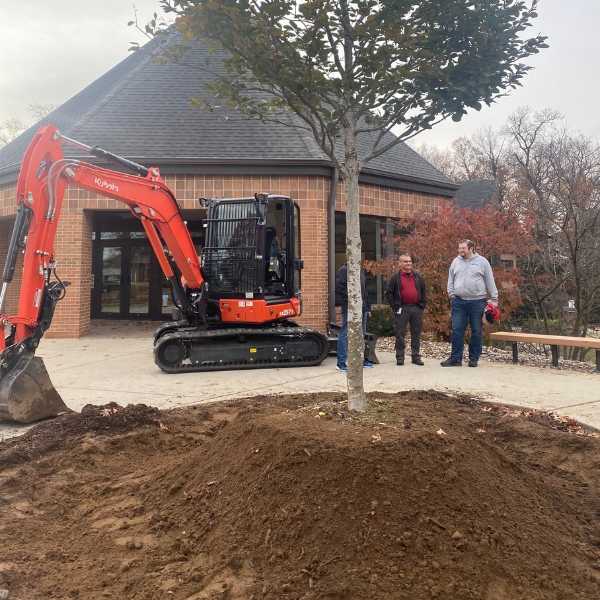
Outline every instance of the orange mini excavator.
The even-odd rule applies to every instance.
[[[301,314],[300,209],[290,197],[258,193],[253,198],[199,200],[208,209],[205,222],[206,244],[199,257],[175,198],[156,168],[147,168],[94,146],[90,147],[61,135],[53,125],[41,126],[26,151],[17,185],[17,215],[3,274],[0,295],[0,320],[5,335],[0,335],[0,419],[27,423],[69,410],[53,386],[41,358],[34,356],[44,332],[50,327],[57,302],[65,297],[69,283],[58,278],[53,246],[66,185],[77,187],[123,202],[140,221],[166,277],[170,280],[176,305],[172,322],[160,326],[154,336],[154,362],[166,373],[319,365],[328,354],[327,338],[316,330],[300,327],[293,319]],[[8,286],[13,279],[18,257],[23,252],[23,266],[17,316],[3,315]],[[134,174],[109,169],[63,156],[62,143],[70,144]]]

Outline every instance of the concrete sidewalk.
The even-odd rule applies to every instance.
[[[327,391],[343,391],[347,388],[345,375],[335,370],[335,357],[328,358],[318,367],[262,369],[167,375],[154,365],[151,334],[157,324],[115,324],[96,326],[88,337],[77,339],[44,339],[37,354],[43,358],[55,386],[69,407],[77,411],[87,404],[104,404],[114,401],[121,405],[143,403],[161,408],[179,407],[225,399],[276,393],[297,393]],[[365,391],[393,392],[414,389],[432,389],[441,391],[466,393],[493,402],[557,412],[600,429],[600,375],[519,366],[480,361],[478,368],[441,368],[438,360],[426,359],[424,368],[408,363],[402,367],[396,366],[393,353],[377,352],[381,364],[364,371]],[[0,440],[21,433],[27,427],[0,421]]]

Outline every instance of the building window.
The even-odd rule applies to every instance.
[[[391,220],[385,218],[367,215],[360,215],[360,231],[362,247],[361,263],[367,260],[376,260],[381,257],[385,257],[390,253],[390,249],[386,243],[386,231],[390,231]],[[335,271],[346,262],[346,214],[342,212],[336,212],[335,219]],[[367,290],[371,304],[381,304],[383,300],[383,281],[381,275],[375,276],[367,274]],[[336,293],[336,304],[338,307],[341,303]],[[393,239],[391,249],[393,253]]]

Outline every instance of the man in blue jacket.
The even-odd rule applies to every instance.
[[[478,361],[482,353],[482,320],[487,302],[487,293],[492,297],[490,301],[496,308],[498,304],[498,293],[490,264],[486,259],[474,251],[474,243],[470,240],[464,239],[459,242],[458,250],[459,254],[450,265],[447,287],[447,292],[451,299],[452,311],[452,333],[451,342],[452,348],[450,358],[440,363],[443,367],[462,366],[464,346],[464,337],[468,321],[471,328],[471,335],[469,343],[469,367],[477,367]]]
[[[336,369],[343,372],[347,371],[348,329],[348,303],[347,280],[347,265],[345,262],[338,270],[335,276],[336,290],[341,300],[342,326],[339,332],[337,344],[337,362]],[[366,277],[364,271],[361,270],[360,277],[361,285],[362,307],[362,323],[363,335],[366,335],[367,318],[371,315],[371,304],[369,300],[366,285]],[[364,360],[364,367],[373,367],[373,363]]]

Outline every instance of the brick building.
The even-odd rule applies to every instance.
[[[16,180],[25,149],[41,124],[54,123],[63,134],[91,146],[98,146],[146,166],[158,167],[167,185],[174,191],[197,247],[204,245],[202,222],[205,213],[197,198],[250,196],[259,191],[289,195],[300,204],[302,256],[305,262],[303,281],[304,312],[300,323],[323,330],[332,313],[334,303],[333,282],[335,269],[345,261],[345,199],[342,181],[338,181],[331,163],[292,115],[284,125],[250,120],[223,106],[212,112],[202,112],[190,105],[189,98],[208,95],[201,85],[207,76],[183,65],[159,65],[145,51],[132,54],[0,151],[0,260],[5,256],[14,221]],[[169,319],[171,308],[167,281],[163,276],[140,224],[121,203],[75,188],[67,188],[55,245],[59,276],[72,282],[66,298],[59,303],[49,337],[78,337],[88,332],[91,319]],[[361,236],[365,258],[374,259],[390,251],[382,240],[391,239],[396,218],[415,212],[432,211],[439,198],[452,198],[457,186],[403,143],[367,165],[360,179]],[[19,290],[17,278],[9,288],[4,314],[15,314]],[[382,301],[382,281],[376,277],[369,280],[369,292],[374,303]],[[68,146],[65,155],[105,166],[101,161]],[[190,58],[201,61],[207,49],[193,45]]]

